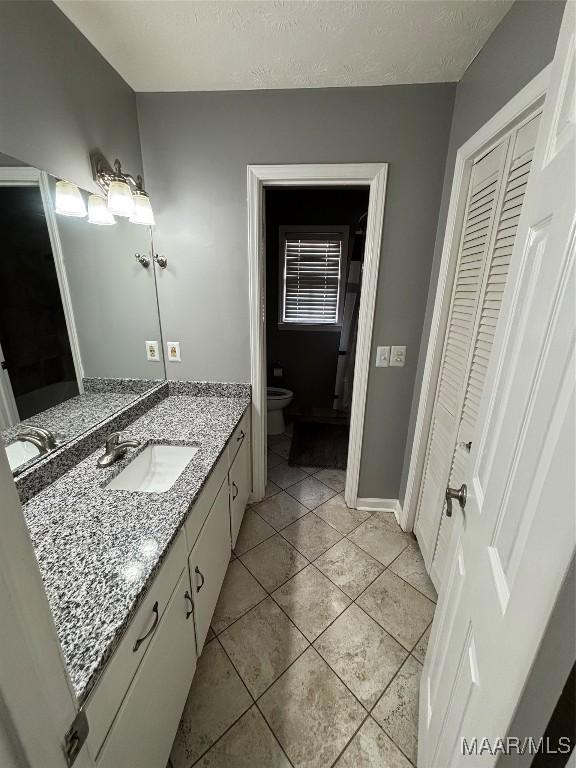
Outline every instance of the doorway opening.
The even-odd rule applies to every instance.
[[[366,235],[369,189],[364,187],[272,187],[265,190],[267,411],[268,480],[281,486],[313,478],[306,483],[309,491],[323,492],[321,481],[339,493],[344,492],[348,450],[356,344]]]
[[[79,389],[59,283],[41,191],[38,185],[0,185],[0,226],[4,235],[3,247],[0,253],[0,284],[10,287],[5,291],[0,308],[0,428],[6,429],[78,394]]]
[[[386,163],[361,164],[248,166],[248,244],[250,279],[250,324],[252,407],[252,500],[259,501],[265,497],[268,478],[267,456],[268,384],[267,336],[265,195],[268,188],[337,188],[363,189],[368,191],[366,223],[354,221],[355,231],[362,227],[365,239],[362,275],[362,294],[359,302],[351,404],[349,408],[349,431],[344,498],[347,507],[356,508],[358,503],[358,485],[375,304],[383,226],[387,169]],[[285,307],[293,307],[298,315],[299,289],[292,282],[287,293],[283,287],[281,323],[295,319]],[[340,256],[349,236],[339,231],[340,245],[324,237],[322,248],[336,248]],[[325,299],[322,312],[332,312],[333,317],[338,317],[339,303]],[[334,396],[339,390],[335,381],[330,410],[334,410]],[[331,220],[328,224],[342,227],[342,223]],[[284,221],[289,229],[295,226],[294,222]],[[284,240],[284,258],[287,244]]]

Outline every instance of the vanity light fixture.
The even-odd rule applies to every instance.
[[[115,168],[115,173],[113,177],[109,182],[107,199],[108,203],[108,208],[111,213],[123,217],[130,217],[134,211],[134,203],[130,186],[124,174],[122,173],[120,161],[116,160],[114,164]]]
[[[86,205],[81,192],[75,184],[64,180],[60,180],[56,182],[55,205],[55,212],[62,215],[81,218],[86,217],[87,213]]]
[[[143,181],[140,175],[135,178],[131,175],[122,171],[121,162],[116,158],[113,169],[101,153],[96,152],[91,154],[91,161],[94,179],[107,195],[107,206],[110,213],[120,216],[129,218],[131,222],[146,225],[155,225],[154,217],[149,198],[143,187]]]
[[[133,193],[134,211],[130,218],[130,222],[140,224],[153,226],[155,223],[153,211],[147,194],[142,188],[137,188]],[[140,185],[141,183],[141,177],[138,177]]]
[[[91,194],[88,199],[88,221],[90,223],[102,226],[107,226],[114,225],[116,221],[113,215],[108,208],[106,200],[102,197],[95,194]]]

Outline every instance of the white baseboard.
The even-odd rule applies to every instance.
[[[393,512],[397,521],[399,522],[401,511],[401,506],[398,499],[365,498],[358,498],[356,505],[357,510],[374,512],[378,511],[385,512]]]

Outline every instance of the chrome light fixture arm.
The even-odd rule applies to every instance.
[[[120,159],[115,159],[113,168],[108,161],[100,152],[93,152],[90,156],[93,178],[103,191],[107,195],[111,181],[119,180],[130,184],[136,191],[142,194],[147,195],[143,187],[143,178],[139,173],[135,178],[129,173],[123,172]]]

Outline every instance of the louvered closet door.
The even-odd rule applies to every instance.
[[[508,143],[507,139],[474,164],[472,169],[455,278],[431,425],[426,452],[423,476],[418,504],[415,530],[427,568],[431,568],[444,501],[444,496],[451,465],[466,379],[467,364],[472,343],[482,282],[506,156]]]
[[[479,406],[508,273],[508,269],[526,189],[540,118],[538,114],[515,132],[510,139],[510,147],[505,169],[503,191],[500,201],[485,266],[481,296],[478,307],[472,354],[469,364],[459,425],[451,462],[449,482],[450,487],[460,487],[469,475],[469,444],[473,441]],[[432,568],[435,581],[441,584],[449,556],[452,529],[451,520],[442,513]],[[461,514],[457,508],[454,514]]]

